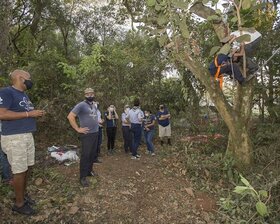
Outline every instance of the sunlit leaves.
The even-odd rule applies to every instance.
[[[151,7],[155,6],[156,2],[156,0],[146,0],[148,6]]]
[[[240,43],[244,42],[248,42],[251,41],[251,36],[249,34],[246,34],[242,35],[235,39],[236,41]]]
[[[187,37],[188,39],[190,34],[189,33],[188,27],[186,23],[186,18],[183,18],[179,23],[179,27],[183,37],[187,39]]]
[[[242,8],[245,9],[249,9],[251,6],[251,0],[243,0],[242,3]]]
[[[160,46],[162,47],[166,45],[168,41],[168,36],[165,34],[162,35],[157,38]]]
[[[263,216],[263,217],[268,215],[268,212],[267,207],[263,202],[259,201],[256,203],[256,208],[258,213],[262,216]]]
[[[188,6],[187,2],[186,2],[182,0],[174,0],[170,3],[176,8],[183,9],[187,9],[188,7]]]
[[[215,46],[211,48],[209,56],[213,56],[220,48],[220,46]]]

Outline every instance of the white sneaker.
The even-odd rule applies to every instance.
[[[151,156],[155,156],[156,155],[153,151],[153,153],[151,153]]]
[[[141,155],[137,154],[136,156],[137,158],[141,158]]]
[[[139,160],[141,158],[135,157],[137,156],[132,156],[131,159],[134,160]]]

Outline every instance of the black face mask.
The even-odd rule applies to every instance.
[[[161,108],[160,106],[160,110],[163,110],[164,109],[163,105]]]
[[[90,102],[93,102],[95,99],[95,97],[91,97],[93,96],[89,97],[85,97],[86,100]]]
[[[33,85],[33,82],[30,80],[25,80],[24,83],[25,87],[26,85],[27,90],[31,89]]]

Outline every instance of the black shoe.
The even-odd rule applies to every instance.
[[[171,139],[168,139],[168,145],[172,146],[170,145],[173,145],[171,143]]]
[[[24,203],[24,205],[20,207],[17,207],[15,204],[12,208],[12,211],[16,212],[20,214],[29,215],[31,215],[35,214],[35,210],[31,207],[30,206],[28,203]]]
[[[85,178],[87,177],[84,177],[80,179],[80,182],[83,187],[89,187],[89,183],[87,179]]]
[[[93,177],[98,176],[96,175],[98,174],[93,171],[91,171],[87,176],[91,177],[92,176]]]
[[[165,145],[164,144],[164,141],[160,141],[161,146]]]
[[[36,205],[36,201],[31,198],[28,194],[25,194],[24,199],[24,201],[30,205]]]

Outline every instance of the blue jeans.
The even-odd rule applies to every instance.
[[[11,179],[12,179],[12,174],[10,165],[7,158],[7,156],[2,150],[0,145],[0,164],[2,168],[2,181],[7,181]]]
[[[153,128],[152,130],[148,131],[144,131],[145,141],[146,141],[147,149],[149,152],[153,153],[154,151],[153,139],[155,131]]]
[[[132,137],[133,141],[132,146],[132,156],[136,156],[138,154],[137,151],[140,144],[142,132],[142,129],[141,124],[138,124],[132,123],[131,126]]]

